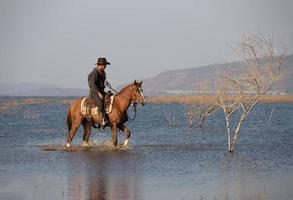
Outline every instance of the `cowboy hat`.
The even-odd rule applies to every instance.
[[[110,62],[107,61],[106,58],[101,57],[99,58],[98,59],[96,65],[111,65]]]

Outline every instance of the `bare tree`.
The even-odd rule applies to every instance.
[[[188,126],[192,128],[193,124],[197,122],[199,127],[203,127],[206,118],[216,111],[219,107],[216,103],[216,99],[210,96],[209,92],[209,88],[210,88],[207,82],[204,82],[200,84],[198,89],[197,89],[199,94],[197,98],[197,103],[185,104],[184,105],[186,112],[187,119],[188,123]]]
[[[168,124],[172,127],[175,127],[176,125],[176,121],[174,112],[173,109],[171,113],[168,113],[164,112],[164,113],[166,120],[170,123]]]
[[[264,95],[270,91],[274,82],[281,77],[281,67],[284,61],[284,57],[286,53],[285,49],[281,55],[276,54],[273,45],[273,41],[264,37],[261,34],[256,36],[249,36],[243,37],[238,47],[234,49],[238,56],[242,59],[244,66],[243,71],[237,72],[237,74],[231,72],[227,72],[222,76],[223,80],[221,89],[220,89],[217,97],[218,101],[217,103],[222,109],[225,116],[227,135],[228,152],[233,153],[236,145],[240,130],[241,125],[257,102],[260,96]],[[241,113],[236,127],[233,132],[233,142],[231,139],[231,135],[230,118],[232,114],[238,111]]]
[[[202,128],[206,119],[220,107],[215,103],[207,103],[203,104],[199,103],[194,103],[192,104],[184,104],[185,110],[186,110],[186,114],[188,125],[189,127],[193,127],[193,125],[197,123],[198,125],[198,127]],[[207,98],[209,97],[204,97]]]
[[[218,110],[219,106],[214,103],[211,103],[203,105],[202,106],[200,109],[199,121],[199,123],[198,121],[199,127],[203,127],[205,121],[207,117],[208,117],[212,114]]]
[[[196,116],[197,116],[199,111],[198,112],[197,105],[195,104],[191,104],[185,103],[187,104],[183,104],[185,108],[186,114],[188,125],[188,127],[191,127],[189,128],[193,127],[193,126],[195,122]]]

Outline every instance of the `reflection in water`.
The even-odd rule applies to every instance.
[[[31,105],[25,108],[41,113],[39,117],[34,119],[24,119],[20,110],[14,115],[0,115],[0,179],[0,199],[43,199],[173,199],[189,199],[220,200],[229,199],[250,200],[268,199],[291,200],[293,195],[292,185],[293,181],[293,139],[292,135],[293,123],[293,105],[281,104],[272,105],[274,113],[269,125],[265,123],[271,111],[267,105],[259,105],[253,111],[242,128],[236,153],[230,157],[226,151],[226,140],[223,117],[218,113],[206,121],[206,127],[199,129],[191,129],[186,126],[185,115],[181,105],[151,105],[143,107],[136,120],[128,123],[132,133],[131,149],[110,151],[94,148],[86,151],[77,149],[70,151],[64,151],[62,144],[66,136],[66,127],[64,123],[64,115],[67,110],[67,106],[53,105]],[[163,115],[170,110],[175,110],[178,122],[178,126],[171,128]],[[96,136],[93,134],[91,140],[95,139],[99,142],[111,138],[110,132]],[[79,145],[82,141],[81,129],[73,142]]]
[[[142,199],[141,194],[141,188],[140,184],[142,183],[140,173],[140,163],[135,154],[127,151],[98,151],[86,152],[79,152],[69,153],[67,163],[67,167],[70,174],[68,177],[68,182],[67,195],[69,199]]]
[[[217,196],[221,199],[260,199],[265,200],[269,199],[265,190],[265,184],[260,179],[256,180],[257,174],[260,174],[255,161],[247,158],[247,157],[238,154],[237,156],[232,155],[228,154],[226,158],[222,164],[222,174],[223,184],[219,184],[218,189],[219,194]]]

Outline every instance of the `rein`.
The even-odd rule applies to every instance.
[[[136,116],[137,108],[137,102],[138,102],[142,99],[144,98],[138,98],[135,102],[131,102],[131,105],[133,105],[134,113],[134,117],[132,118],[129,116],[127,117],[131,120],[135,120]],[[107,84],[107,87],[116,93],[116,94],[119,93],[117,90],[113,89],[111,85],[109,84]],[[123,98],[128,100],[132,100],[131,99],[122,95],[120,96]],[[132,90],[135,88],[130,89]]]
[[[106,86],[117,94],[120,93],[118,91],[112,88],[110,84],[109,84]],[[134,101],[135,102],[131,101],[131,105],[132,103],[133,105],[140,101],[140,100],[144,98],[142,97],[139,98]],[[131,99],[123,95],[121,95],[121,97],[127,100],[131,100]],[[131,88],[131,93],[132,91],[132,90],[135,88]]]
[[[134,110],[134,117],[132,118],[128,116],[130,120],[135,120],[136,117],[137,105],[135,102],[133,105],[132,103]]]
[[[112,88],[112,86],[108,83],[106,86],[110,89],[116,93],[118,93],[118,91]]]

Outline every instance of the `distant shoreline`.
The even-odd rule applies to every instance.
[[[0,96],[0,111],[15,107],[18,107],[24,105],[38,105],[42,104],[45,105],[52,104],[70,104],[73,100],[82,97],[80,96]],[[146,99],[147,104],[189,104],[196,103],[194,104],[207,103],[207,102],[211,103],[216,101],[216,96],[201,96],[173,95],[171,96],[147,96]],[[264,96],[260,97],[259,102],[262,103],[289,103],[289,104],[293,103],[293,95],[280,96],[276,95],[277,96]]]
[[[172,96],[153,96],[147,97],[147,103],[154,104],[183,104],[194,103],[211,102],[215,102],[216,100],[216,96],[189,96],[176,95]],[[282,95],[278,95],[274,96],[264,96],[260,97],[259,102],[264,103],[293,103],[293,95],[288,95],[280,96]]]

